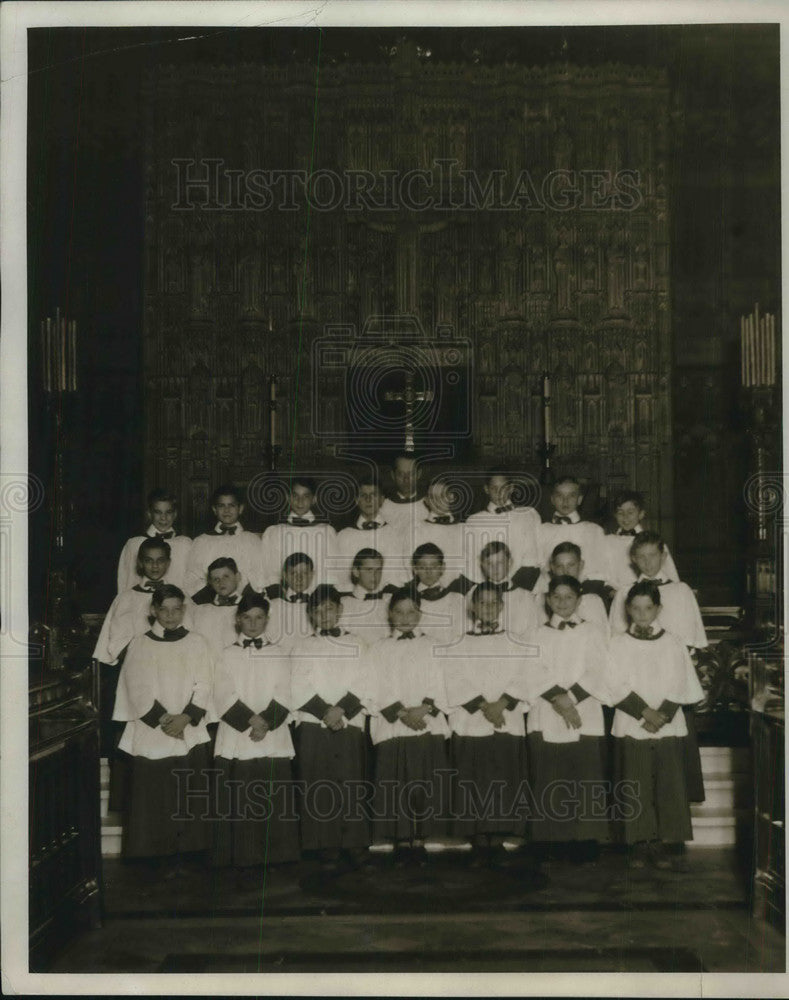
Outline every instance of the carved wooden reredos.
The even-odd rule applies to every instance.
[[[387,62],[327,66],[215,65],[157,67],[149,78],[145,189],[146,231],[145,311],[146,483],[171,485],[184,499],[186,525],[204,517],[211,485],[229,479],[246,483],[263,469],[268,432],[268,374],[277,373],[282,466],[328,468],[347,428],[342,371],[314,371],[311,345],[331,327],[360,330],[373,315],[414,313],[431,340],[439,331],[469,344],[467,380],[471,395],[471,443],[462,454],[486,465],[499,457],[536,471],[541,429],[540,373],[552,373],[554,468],[576,472],[609,490],[627,484],[643,490],[671,535],[669,248],[667,165],[670,153],[669,96],[664,75],[614,65],[597,69],[435,64],[406,45]],[[268,183],[261,171],[324,171],[310,205],[295,181],[294,211],[282,204],[284,182]],[[408,207],[401,180],[390,181],[389,206],[377,211],[369,202],[386,203],[385,179],[433,168],[432,196],[421,178],[411,183],[414,200],[433,200],[420,211]],[[183,180],[209,176],[215,170],[220,186],[184,188]],[[359,196],[361,170],[372,173],[375,186]],[[260,207],[267,182],[273,203]],[[347,186],[339,195],[329,172]]]

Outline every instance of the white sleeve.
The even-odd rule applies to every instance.
[[[117,590],[119,594],[132,587],[139,582],[136,572],[136,560],[141,542],[135,537],[128,539],[123,548],[119,559],[117,575]]]
[[[190,549],[184,576],[184,590],[187,596],[191,597],[206,585],[206,567],[203,560],[203,552],[204,546],[201,542],[201,538],[199,537],[194,540]]]

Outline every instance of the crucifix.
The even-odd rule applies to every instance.
[[[432,401],[435,392],[427,389],[416,391],[414,381],[414,373],[406,369],[404,388],[402,392],[386,391],[384,398],[388,401],[400,401],[404,402],[405,418],[405,444],[404,449],[407,454],[415,452],[414,433],[414,422],[413,424],[415,402]]]

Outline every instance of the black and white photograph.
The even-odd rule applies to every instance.
[[[415,995],[786,995],[784,635],[787,480],[783,472],[781,106],[781,12],[778,4],[398,3],[9,3],[3,5],[0,605],[4,992]]]

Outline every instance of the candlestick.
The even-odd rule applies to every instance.
[[[770,337],[769,341],[770,347],[770,385],[775,385],[777,373],[776,370],[776,351],[777,345],[775,329],[775,317],[773,313],[770,316]]]
[[[77,326],[76,321],[71,321],[70,328],[70,363],[71,377],[69,385],[69,390],[76,391],[77,387],[76,348],[76,342]]]
[[[550,433],[551,429],[550,424],[550,377],[547,373],[543,375],[543,434],[545,445],[550,445]]]

